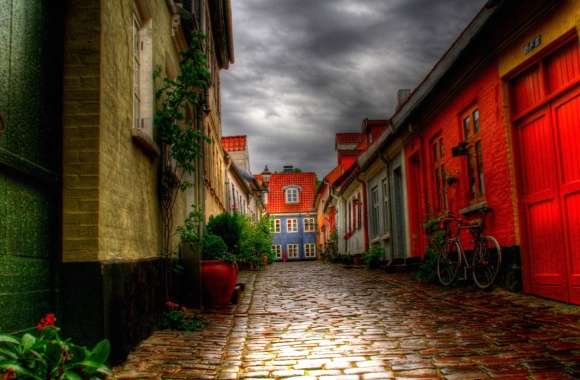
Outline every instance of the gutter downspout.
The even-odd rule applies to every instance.
[[[232,159],[226,153],[225,157],[226,161],[225,173],[225,204],[226,212],[230,212],[229,208],[231,207],[231,198],[230,200],[231,195],[229,189],[229,185],[230,185],[228,177],[229,170],[231,166],[232,162]]]
[[[363,222],[364,230],[365,252],[368,252],[369,248],[369,244],[368,223],[368,219],[367,196],[367,187],[366,182],[362,181],[360,178],[360,172],[356,177],[357,181],[362,184],[363,190],[363,208],[364,224]]]

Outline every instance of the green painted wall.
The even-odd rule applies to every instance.
[[[48,1],[36,0],[0,0],[0,109],[5,121],[5,131],[0,133],[0,331],[13,331],[28,327],[36,323],[43,313],[55,311],[56,257],[59,242],[58,199],[56,173],[60,157],[58,143],[59,74],[58,65],[58,41],[55,46],[50,39],[54,37],[50,18],[55,10],[49,9]]]

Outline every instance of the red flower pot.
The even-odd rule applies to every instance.
[[[231,300],[237,280],[238,270],[236,264],[218,260],[203,260],[201,264],[202,286],[207,299],[208,303],[216,305],[229,305]]]

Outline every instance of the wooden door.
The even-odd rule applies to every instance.
[[[54,311],[55,257],[59,242],[57,207],[58,203],[56,173],[60,157],[57,145],[58,113],[60,108],[58,58],[62,52],[58,49],[59,41],[51,45],[47,39],[52,38],[52,21],[57,22],[58,17],[51,19],[48,2],[40,0],[0,0],[0,111],[2,118],[0,129],[0,306],[0,331],[15,331],[35,324],[45,312]]]
[[[518,152],[518,175],[522,233],[522,245],[524,256],[526,289],[534,294],[580,305],[580,49],[575,35],[565,40],[511,81],[511,97],[516,139],[515,147]]]

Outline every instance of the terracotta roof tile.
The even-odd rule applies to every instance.
[[[267,206],[268,212],[272,214],[283,213],[291,213],[314,212],[314,202],[316,194],[316,173],[306,172],[304,173],[273,173],[268,184],[268,199]],[[293,185],[300,187],[299,198],[299,202],[295,204],[287,204],[285,200],[284,188]]]
[[[336,144],[356,144],[360,143],[362,139],[362,135],[359,133],[351,132],[353,133],[337,133],[336,136]]]
[[[223,147],[225,151],[230,152],[239,151],[243,151],[247,150],[247,135],[240,135],[238,136],[226,136],[222,137],[221,142]]]

